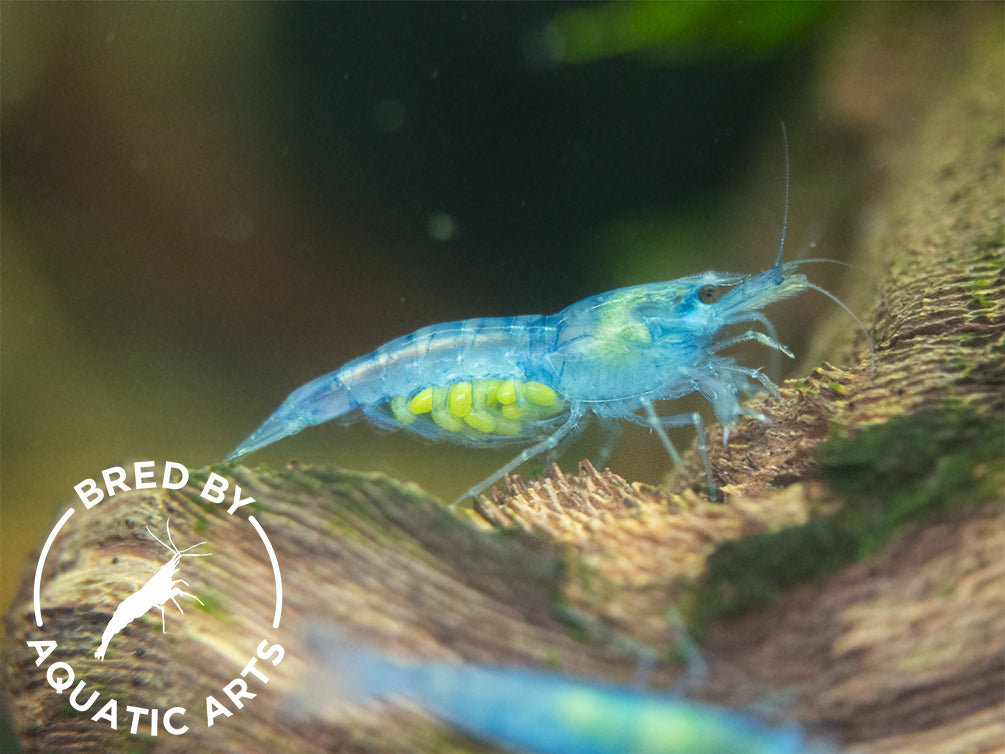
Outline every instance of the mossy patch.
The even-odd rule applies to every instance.
[[[222,619],[231,619],[233,617],[224,605],[223,601],[219,595],[215,593],[205,593],[200,596],[201,601],[195,603],[195,607],[202,612],[209,614]]]
[[[690,618],[691,630],[700,631],[715,617],[735,615],[769,602],[791,587],[831,573],[873,554],[886,545],[897,528],[908,523],[925,523],[962,506],[985,504],[1001,497],[1005,476],[1002,461],[1005,433],[1000,410],[979,414],[970,407],[955,406],[897,418],[849,436],[837,434],[815,451],[822,475],[846,500],[840,511],[782,531],[754,535],[722,545],[709,559],[706,579],[695,591]]]

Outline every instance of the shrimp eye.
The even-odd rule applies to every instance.
[[[710,285],[706,285],[698,289],[697,296],[700,301],[705,304],[714,304],[720,299],[726,289],[722,286]]]

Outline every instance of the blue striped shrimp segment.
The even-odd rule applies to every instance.
[[[594,681],[554,672],[502,665],[401,660],[346,636],[339,627],[317,621],[307,627],[306,637],[315,675],[304,682],[306,712],[323,715],[325,706],[364,703],[368,700],[403,698],[420,705],[436,717],[477,738],[511,749],[533,752],[578,752],[582,754],[613,754],[623,752],[728,752],[792,754],[803,750],[804,734],[798,724],[771,726],[746,713],[635,687]]]

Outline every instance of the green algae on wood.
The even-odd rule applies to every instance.
[[[1005,483],[999,462],[1004,432],[997,414],[981,416],[965,406],[892,418],[888,423],[834,438],[815,449],[823,477],[844,496],[840,511],[782,531],[755,534],[723,545],[708,558],[708,574],[691,600],[694,606],[693,627],[698,631],[716,616],[729,617],[767,604],[792,587],[832,573],[873,554],[888,544],[900,525],[930,523],[955,507],[984,505],[997,499]]]

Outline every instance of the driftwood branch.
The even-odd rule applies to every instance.
[[[862,751],[990,751],[1005,746],[1005,592],[1002,431],[1005,401],[1005,274],[1002,169],[1005,140],[1000,31],[969,19],[972,47],[951,82],[919,101],[915,128],[883,146],[887,178],[874,202],[883,217],[860,238],[857,262],[878,284],[872,330],[876,349],[875,373],[860,342],[858,367],[847,371],[826,363],[782,387],[783,402],[760,400],[773,424],[743,423],[726,448],[716,445],[714,467],[726,503],[712,504],[686,486],[702,477],[694,456],[674,495],[583,466],[580,474],[529,483],[512,478],[509,491],[466,511],[448,509],[415,488],[382,477],[294,465],[282,472],[225,467],[195,471],[184,489],[123,492],[67,523],[49,554],[43,580],[44,631],[35,626],[30,573],[7,618],[6,668],[18,735],[26,749],[343,750],[474,750],[484,747],[410,707],[332,707],[328,716],[304,719],[295,706],[310,672],[300,632],[312,618],[332,621],[383,647],[420,657],[508,663],[629,682],[635,674],[640,646],[653,649],[659,659],[652,684],[665,687],[682,672],[676,616],[683,616],[710,666],[693,696],[744,708],[768,699],[774,716],[802,723],[840,746]],[[66,661],[104,699],[119,696],[145,708],[166,708],[183,694],[192,728],[184,736],[129,736],[76,711],[45,682],[44,666]],[[115,608],[168,560],[147,529],[161,537],[167,519],[180,549],[206,539],[214,556],[182,562],[178,575],[204,604],[179,596],[184,618],[167,601],[165,633],[156,608],[121,630],[100,662],[92,656]],[[239,676],[263,639],[287,650],[281,664],[261,663],[270,681],[249,684],[248,708],[207,728],[202,702]],[[246,520],[249,509],[271,536],[285,587],[281,627],[273,629],[274,574]],[[199,495],[212,471],[257,501],[233,514]],[[39,668],[25,641],[55,640],[59,647]]]

